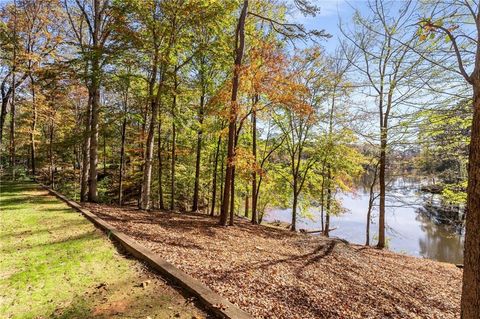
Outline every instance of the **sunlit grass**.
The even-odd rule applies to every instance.
[[[84,218],[54,198],[39,191],[38,186],[27,182],[16,184],[2,181],[0,199],[0,318],[34,318],[44,316],[55,316],[56,311],[63,317],[81,317],[89,314],[88,300],[84,300],[83,294],[100,283],[120,284],[134,276],[130,261],[120,258],[109,242]],[[59,307],[66,311],[58,312]]]

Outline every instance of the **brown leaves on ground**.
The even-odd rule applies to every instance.
[[[254,226],[245,221],[237,221],[237,226],[224,228],[217,225],[217,220],[204,215],[155,212],[145,212],[132,208],[122,208],[88,204],[87,208],[189,274],[201,280],[214,290],[258,318],[455,318],[459,316],[462,271],[453,265],[421,259],[354,245],[348,245],[340,241],[301,234],[293,234],[288,231],[262,226]]]

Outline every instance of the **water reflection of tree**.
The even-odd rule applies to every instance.
[[[462,263],[463,258],[463,244],[464,238],[448,230],[448,227],[444,225],[438,225],[432,222],[431,217],[422,210],[418,210],[418,212],[416,219],[420,224],[420,226],[425,236],[419,239],[420,254],[425,257],[441,261]]]
[[[398,213],[403,213],[403,209],[411,209],[416,212],[415,217],[421,232],[418,236],[423,236],[418,242],[419,252],[421,256],[432,259],[449,262],[456,262],[461,263],[463,258],[463,223],[457,212],[449,212],[448,210],[442,209],[441,202],[437,200],[438,195],[421,193],[418,186],[422,184],[422,179],[405,177],[400,177],[395,179],[391,179],[388,185],[388,190],[386,198],[388,214],[387,225],[389,236],[400,238],[405,241],[410,240],[394,229],[396,226],[389,227],[388,223],[392,217]],[[368,182],[371,182],[371,176],[363,176],[358,187],[359,192],[364,196],[368,197]],[[379,202],[374,202],[374,208],[377,208]],[[372,217],[373,222],[376,217]]]

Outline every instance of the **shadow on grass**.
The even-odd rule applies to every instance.
[[[79,245],[87,241],[92,240],[98,239],[99,236],[96,229],[92,231],[86,232],[73,236],[66,237],[59,240],[42,243],[35,244],[31,245],[32,244],[12,245],[11,247],[2,249],[2,252],[11,253],[22,250],[38,248],[53,249],[57,246],[61,246],[66,244],[75,245]]]
[[[0,212],[9,212],[18,210],[25,209],[24,205],[28,204],[43,205],[57,205],[58,201],[53,197],[41,194],[32,194],[20,195],[24,190],[20,189],[20,190],[9,193],[0,192]],[[58,208],[58,211],[67,210],[66,206],[65,208]]]
[[[65,218],[66,214],[79,213],[69,208],[61,208],[60,201],[44,192],[35,184],[24,183],[20,185],[3,185],[0,200],[0,210],[8,209],[10,220],[8,233],[2,233],[0,240],[14,239],[2,247],[0,255],[4,253],[20,267],[21,271],[13,272],[8,278],[8,282],[12,283],[7,293],[21,293],[24,300],[17,299],[20,308],[11,308],[15,315],[22,315],[17,311],[25,311],[24,315],[34,317],[45,315],[50,318],[145,318],[148,314],[167,318],[182,317],[188,314],[188,318],[197,317],[191,315],[200,313],[197,309],[185,301],[189,296],[172,286],[166,286],[164,282],[143,269],[139,272],[140,263],[121,264],[117,262],[111,246],[102,241],[95,241],[105,236],[97,229],[92,227],[87,220],[79,216]],[[24,307],[30,293],[23,293],[28,291],[44,294],[45,302],[50,304],[45,313],[39,313],[45,309],[40,300],[30,300],[32,307]],[[65,281],[66,293],[72,295],[64,299],[57,291],[62,288],[62,277]],[[153,282],[146,287],[139,285],[146,280]],[[122,248],[113,242],[120,254],[125,254]],[[93,286],[82,286],[83,282],[93,282]],[[83,265],[79,272],[75,270],[78,265]],[[105,279],[105,282],[94,282]],[[59,297],[51,299],[53,295]],[[32,230],[23,230],[28,227]],[[130,271],[133,266],[135,271]],[[84,225],[89,227],[78,227]]]
[[[39,195],[30,195],[30,194],[22,196],[18,196],[18,193],[14,192],[16,193],[7,194],[5,193],[1,193],[0,204],[1,206],[5,206],[16,205],[21,204],[28,200],[39,204],[50,204],[57,203],[57,201],[53,198],[43,197]]]
[[[85,220],[76,220],[78,221],[73,221],[66,223],[62,223],[61,225],[53,227],[43,228],[36,229],[35,231],[28,230],[24,230],[19,232],[6,232],[5,234],[1,235],[0,236],[0,240],[4,240],[13,237],[17,237],[33,236],[38,234],[49,233],[64,229],[68,229],[69,227],[73,227],[77,226],[84,225],[87,223]]]

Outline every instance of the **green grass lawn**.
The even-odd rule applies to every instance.
[[[32,182],[12,182],[0,181],[0,318],[110,318],[114,317],[131,318],[201,318],[205,315],[186,300],[183,296],[147,271],[137,262],[121,256],[105,235],[79,214]]]

